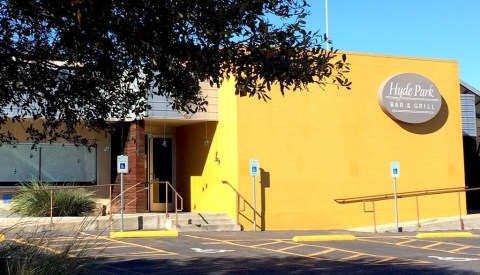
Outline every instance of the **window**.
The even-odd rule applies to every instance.
[[[72,144],[39,144],[36,149],[32,149],[32,144],[21,143],[15,146],[3,144],[0,148],[0,182],[23,182],[35,179],[52,182],[96,182],[97,152],[95,147],[89,149],[84,146],[76,146]]]

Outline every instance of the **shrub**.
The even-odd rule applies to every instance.
[[[12,199],[12,206],[11,210],[15,213],[23,215],[36,217],[49,216],[50,214],[51,191],[45,190],[52,187],[52,185],[46,182],[35,180],[28,182],[21,185],[20,190],[25,192],[17,193]],[[84,216],[92,213],[95,208],[94,193],[83,189],[64,189],[62,190],[55,190],[53,193],[53,216]]]
[[[67,253],[62,252],[58,253],[51,252],[40,247],[44,243],[36,241],[29,244],[14,242],[9,242],[0,246],[0,273],[5,274],[36,274],[67,274],[71,275],[75,274],[79,274],[83,266],[82,259],[69,257]]]
[[[0,242],[0,274],[17,275],[48,275],[52,274],[59,275],[96,274],[95,271],[102,263],[101,256],[106,247],[100,236],[105,232],[100,232],[93,238],[88,234],[82,234],[83,229],[89,226],[97,217],[84,217],[80,230],[76,232],[72,235],[71,232],[64,232],[53,230],[45,229],[41,223],[28,223],[20,222],[0,229],[0,234],[4,235],[5,239]]]

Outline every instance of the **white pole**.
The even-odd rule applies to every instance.
[[[326,45],[326,49],[329,50],[329,42],[328,44],[329,38],[328,21],[328,0],[325,0],[325,9],[326,27],[325,26],[326,30],[325,29],[326,33],[326,40],[327,38]]]
[[[396,228],[397,232],[401,232],[399,230],[398,216],[398,212],[397,195],[397,189],[396,178],[394,178],[394,198],[395,212],[395,216]]]
[[[254,213],[253,219],[254,231],[256,231],[256,211],[257,213],[256,208],[256,191],[255,180],[255,176],[252,176],[253,184],[253,205],[254,211],[253,215]]]
[[[124,227],[124,184],[123,173],[121,173],[121,194],[120,198],[121,206],[120,204],[121,210],[120,208],[121,218],[121,230],[123,233]]]

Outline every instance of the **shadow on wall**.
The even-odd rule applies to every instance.
[[[202,176],[204,168],[207,162],[213,162],[216,166],[220,163],[218,159],[207,159],[210,150],[215,148],[216,145],[212,143],[217,127],[217,122],[205,122],[203,123],[194,124],[178,127],[176,132],[177,152],[176,150],[177,186],[177,190],[184,199],[184,211],[187,212],[191,211],[191,189],[190,185],[191,181],[191,177],[198,176]],[[204,190],[208,188],[208,182],[206,182],[204,186]]]
[[[266,188],[270,188],[270,172],[265,171],[263,168],[260,168],[260,175],[261,195],[261,214],[260,212],[261,218],[261,230],[263,231],[267,230],[266,227]]]
[[[475,137],[464,136],[463,139],[464,166],[465,178],[465,185],[470,188],[476,188],[480,187],[480,173],[478,172],[480,169],[480,157],[478,154],[477,142]],[[480,200],[478,199],[480,195],[480,191],[472,191],[470,192],[466,192],[467,205],[467,209],[468,213],[478,213],[480,210]]]
[[[447,103],[442,96],[442,105],[440,110],[436,116],[431,120],[424,123],[416,124],[409,124],[397,121],[397,124],[404,129],[412,133],[417,134],[429,134],[437,131],[443,127],[448,119],[449,113],[449,109]]]

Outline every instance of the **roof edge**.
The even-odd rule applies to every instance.
[[[464,87],[466,89],[475,94],[475,95],[480,97],[480,91],[467,83],[465,81],[461,80],[460,81],[460,85]]]

